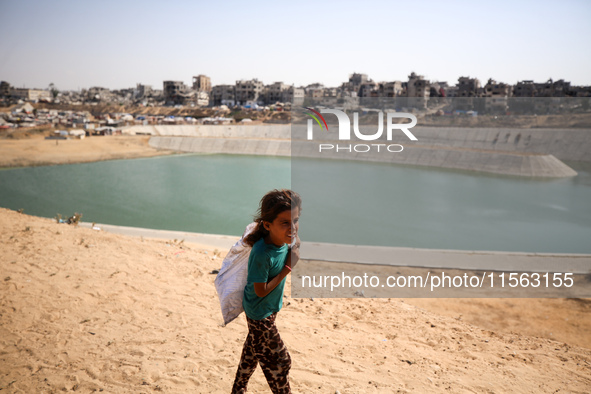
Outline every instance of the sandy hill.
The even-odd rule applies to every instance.
[[[167,241],[126,237],[72,226],[0,208],[0,237],[2,248],[0,263],[0,391],[12,393],[91,392],[125,393],[229,393],[246,333],[244,316],[226,327],[221,327],[221,314],[210,271],[219,268],[222,259],[206,247],[173,240]],[[294,360],[291,374],[292,390],[297,393],[377,393],[409,392],[500,393],[564,392],[587,393],[591,387],[591,350],[562,342],[481,328],[456,318],[439,315],[397,299],[294,299],[286,296],[285,305],[278,318],[278,326]],[[249,393],[270,392],[259,368],[251,380]]]

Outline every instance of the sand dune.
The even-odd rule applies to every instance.
[[[211,272],[220,267],[221,259],[212,248],[173,240],[165,241],[122,236],[68,225],[0,208],[0,236],[2,247],[0,262],[0,390],[12,393],[45,393],[66,391],[124,393],[229,393],[246,332],[244,316],[224,328]],[[291,375],[293,392],[316,393],[467,392],[589,392],[591,385],[591,350],[574,344],[584,341],[576,330],[569,342],[531,336],[536,332],[520,331],[512,305],[528,306],[530,315],[551,316],[543,330],[553,329],[557,335],[564,327],[552,326],[556,308],[585,316],[586,301],[542,300],[450,300],[458,304],[445,304],[443,300],[358,299],[296,299],[289,297],[289,281],[284,309],[279,313],[278,326],[294,360]],[[270,392],[259,368],[251,380],[249,392]],[[494,320],[508,316],[511,323],[504,328],[494,329]],[[582,318],[575,322],[589,334],[589,321]],[[467,322],[481,315],[479,326]],[[457,316],[457,308],[464,308],[465,314]]]

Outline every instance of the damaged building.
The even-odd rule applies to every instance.
[[[194,96],[194,92],[190,89],[181,81],[163,81],[163,89],[164,99],[166,104],[183,105],[188,103]]]
[[[238,105],[247,105],[247,103],[263,104],[263,96],[264,86],[263,82],[255,78],[251,80],[242,80],[236,81],[235,90],[235,100]]]

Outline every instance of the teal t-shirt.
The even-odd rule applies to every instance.
[[[249,257],[248,267],[247,284],[244,291],[243,305],[246,315],[253,320],[261,320],[282,309],[284,287],[286,278],[285,278],[268,294],[264,297],[259,297],[254,290],[254,283],[266,283],[280,273],[285,265],[288,253],[288,245],[285,244],[281,247],[265,243],[264,239],[261,239],[254,244]]]

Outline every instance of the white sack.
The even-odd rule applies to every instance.
[[[215,285],[220,302],[225,326],[232,321],[244,311],[242,304],[244,291],[247,281],[249,255],[252,247],[244,242],[245,237],[252,232],[257,224],[253,222],[247,226],[242,238],[234,244],[222,262],[222,266],[215,280]]]

